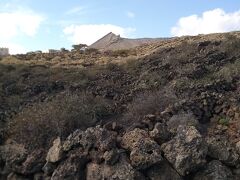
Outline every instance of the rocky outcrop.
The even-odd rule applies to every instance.
[[[187,127],[181,126],[180,125],[177,131],[177,134],[173,139],[166,143],[162,144],[162,146],[161,147],[167,160],[171,163],[180,175],[184,176],[192,172],[197,171],[197,169],[203,166],[206,162],[207,149],[207,145],[200,133],[199,133],[195,127],[191,126]]]
[[[155,142],[149,139],[141,139],[141,140],[135,143],[131,151],[130,156],[130,160],[132,165],[137,169],[145,169],[153,165],[162,161],[163,159],[161,155],[161,150],[159,145]]]
[[[29,153],[23,146],[12,143],[0,147],[1,176],[11,180],[18,179],[47,179],[51,180],[72,179],[80,179],[95,180],[110,179],[129,180],[138,179],[163,180],[167,179],[172,180],[181,180],[187,177],[195,180],[206,179],[237,179],[239,177],[239,142],[234,145],[225,139],[209,136],[205,138],[192,124],[185,123],[178,126],[177,130],[172,136],[166,123],[162,122],[157,122],[152,130],[137,128],[123,132],[118,132],[114,125],[98,126],[89,128],[84,131],[80,130],[76,130],[64,140],[58,138],[54,140],[52,146],[47,153],[39,149]]]
[[[54,140],[53,145],[49,150],[46,158],[46,161],[51,163],[55,163],[59,161],[60,160],[61,160],[63,152],[61,143],[61,139],[60,138],[56,138],[58,139]]]
[[[137,128],[132,131],[128,132],[124,135],[121,143],[123,148],[130,150],[130,159],[131,163],[135,168],[140,169],[144,169],[162,161],[161,151],[160,147],[155,141],[151,140],[149,134],[148,136],[148,132]]]

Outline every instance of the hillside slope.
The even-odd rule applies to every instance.
[[[93,48],[98,49],[102,51],[113,50],[117,50],[134,48],[141,45],[155,43],[164,40],[164,38],[149,38],[133,39],[123,38],[114,34],[115,33],[109,33],[103,37],[91,45],[90,44],[89,48]]]
[[[102,179],[144,179],[148,180],[167,179],[192,179],[196,180],[207,179],[240,179],[240,46],[240,32],[205,35],[170,39],[143,45],[123,51],[99,52],[69,52],[57,54],[50,54],[20,55],[3,59],[0,64],[0,179],[56,179],[85,179],[89,180]]]

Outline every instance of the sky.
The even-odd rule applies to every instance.
[[[166,37],[205,34],[219,32],[235,31],[240,30],[240,0],[150,0],[122,0],[120,1],[106,0],[14,0],[0,0],[0,47],[9,47],[11,54],[22,53],[39,50],[46,51],[49,49],[59,49],[63,47],[69,49],[74,44],[91,44],[106,34],[112,32],[123,37],[131,38],[152,37]]]

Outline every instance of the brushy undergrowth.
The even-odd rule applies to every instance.
[[[50,146],[53,139],[59,136],[64,138],[72,132],[77,129],[87,129],[85,128],[95,125],[99,121],[111,115],[111,109],[107,101],[100,97],[94,97],[91,95],[83,93],[78,94],[62,94],[57,96],[50,101],[35,104],[32,106],[24,109],[14,117],[10,126],[10,133],[13,139],[15,139],[17,142],[25,144],[29,148],[34,148],[41,147],[45,148]]]
[[[128,106],[128,111],[123,115],[124,124],[131,125],[137,122],[140,122],[145,115],[159,113],[163,111],[168,107],[173,104],[177,101],[177,97],[171,92],[157,91],[147,91],[136,96],[133,100]]]

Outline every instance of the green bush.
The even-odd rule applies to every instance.
[[[227,118],[223,118],[219,119],[218,123],[222,125],[227,126],[229,125],[229,119]]]

